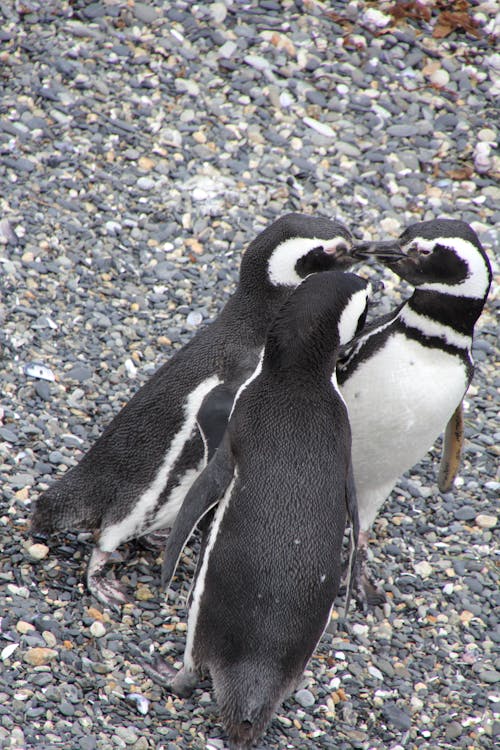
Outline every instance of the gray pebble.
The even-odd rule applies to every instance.
[[[315,698],[311,691],[306,688],[304,688],[297,691],[294,695],[296,701],[304,708],[309,708],[315,704]]]

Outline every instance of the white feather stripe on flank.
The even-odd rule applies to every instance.
[[[273,252],[268,262],[268,275],[272,284],[277,285],[296,286],[301,283],[303,279],[296,273],[295,267],[298,260],[317,247],[321,247],[325,248],[325,253],[329,254],[334,252],[337,246],[341,244],[346,246],[350,243],[346,238],[340,236],[331,239],[309,238],[294,237],[286,240],[279,244]]]
[[[230,500],[235,482],[237,478],[237,470],[236,468],[233,477],[216,511],[210,532],[210,536],[204,553],[202,565],[193,591],[192,601],[188,617],[188,626],[185,651],[184,656],[184,667],[188,670],[195,671],[195,665],[193,661],[193,650],[197,624],[201,603],[204,591],[205,580],[211,552],[215,544],[223,517]]]
[[[429,317],[414,311],[409,305],[405,305],[399,315],[400,320],[404,322],[408,327],[418,329],[424,336],[441,338],[447,344],[458,348],[466,350],[470,349],[472,342],[471,337],[460,333],[454,329],[439,322]]]
[[[182,505],[186,495],[192,485],[206,465],[206,460],[202,458],[197,467],[189,469],[182,475],[179,482],[168,495],[167,501],[162,507],[158,509],[150,523],[143,533],[148,533],[160,529],[172,527],[176,517]]]
[[[167,483],[170,472],[174,466],[191,434],[195,425],[197,414],[203,400],[208,393],[221,382],[217,375],[213,375],[200,383],[187,397],[184,407],[184,420],[180,429],[173,438],[153,481],[137,500],[136,504],[131,511],[123,520],[105,528],[100,537],[98,546],[101,550],[110,552],[116,549],[119,544],[143,531],[143,526],[148,514],[154,507],[160,495]]]
[[[354,293],[342,312],[339,320],[338,327],[340,341],[340,345],[347,344],[354,336],[360,319],[366,307],[368,298],[372,288],[369,285],[368,287]]]
[[[456,284],[433,282],[427,282],[419,285],[419,289],[443,293],[453,296],[483,299],[489,287],[489,273],[486,261],[478,249],[470,242],[462,238],[454,237],[439,237],[431,239],[426,239],[415,237],[410,244],[417,244],[418,248],[426,249],[431,252],[436,245],[441,245],[448,248],[460,259],[466,263],[468,270],[466,278],[462,281]]]

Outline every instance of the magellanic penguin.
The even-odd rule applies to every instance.
[[[296,685],[326,626],[339,583],[342,542],[347,513],[353,516],[356,536],[357,511],[350,456],[350,429],[345,404],[331,377],[339,344],[349,340],[365,318],[368,294],[368,283],[353,274],[333,271],[308,278],[290,296],[271,325],[260,365],[238,394],[224,438],[210,463],[189,491],[166,544],[163,572],[164,586],[169,584],[181,550],[199,519],[218,504],[192,594],[183,669],[176,677],[171,689],[185,696],[194,688],[199,674],[208,671],[212,678],[217,702],[229,736],[231,750],[247,750],[264,730],[275,709]]]
[[[477,236],[470,226],[462,221],[439,219],[410,225],[396,241],[359,244],[353,252],[359,258],[375,257],[416,288],[412,296],[393,312],[372,323],[347,348],[347,353],[339,360],[336,375],[342,395],[347,403],[352,432],[352,456],[360,519],[360,546],[358,552],[358,597],[366,604],[380,603],[385,597],[371,584],[365,562],[370,529],[380,508],[401,475],[421,460],[441,433],[446,429],[444,453],[439,476],[439,490],[448,491],[451,487],[459,464],[462,439],[462,401],[473,376],[472,342],[475,324],[483,309],[491,282],[490,264]]]
[[[217,319],[202,330],[154,374],[117,415],[79,463],[38,497],[32,518],[32,532],[42,534],[73,528],[94,529],[97,540],[88,566],[87,581],[89,590],[104,603],[117,606],[128,600],[126,594],[116,579],[104,577],[104,568],[110,555],[122,542],[171,526],[187,490],[205,464],[205,449],[211,454],[222,437],[236,390],[256,366],[269,324],[290,292],[309,274],[334,268],[345,268],[352,264],[350,234],[342,224],[317,216],[289,214],[272,223],[250,244],[242,259],[238,287]],[[196,421],[200,412],[205,446]]]

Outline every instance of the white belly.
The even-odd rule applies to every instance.
[[[438,350],[422,346],[417,342],[398,334],[390,338],[385,347],[364,362],[340,388],[348,408],[352,432],[352,458],[359,510],[361,530],[368,530],[383,502],[400,476],[422,458],[445,428],[446,424],[463,397],[467,387],[466,372],[462,362],[456,357]]]

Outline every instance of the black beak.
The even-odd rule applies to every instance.
[[[398,240],[389,240],[391,241],[373,242],[362,242],[355,245],[352,251],[352,256],[358,259],[366,259],[373,257],[386,262],[393,262],[407,257],[402,251]]]

